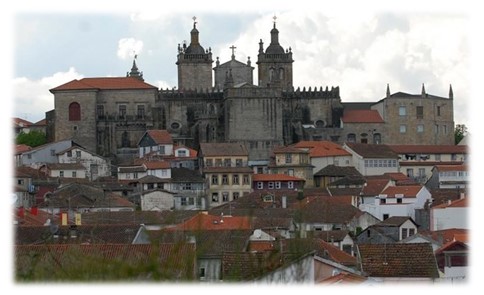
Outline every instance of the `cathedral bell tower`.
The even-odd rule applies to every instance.
[[[261,38],[259,45],[258,62],[257,60],[258,71],[259,86],[268,87],[281,87],[285,89],[293,87],[293,77],[292,64],[294,61],[292,58],[292,53],[291,48],[284,50],[282,46],[279,43],[279,32],[276,27],[276,18],[274,15],[274,25],[271,31],[271,42],[264,53],[263,43]]]
[[[212,62],[213,64],[211,49],[206,50],[199,44],[199,32],[196,27],[196,17],[193,17],[194,23],[191,32],[191,41],[188,48],[185,41],[181,47],[178,43],[178,54],[176,63],[178,67],[178,90],[203,90],[212,89]]]

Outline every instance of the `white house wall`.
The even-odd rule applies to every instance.
[[[430,230],[441,230],[455,228],[470,229],[468,219],[468,207],[456,207],[454,208],[435,208],[431,209],[431,226]]]

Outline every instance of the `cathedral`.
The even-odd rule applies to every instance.
[[[351,142],[397,144],[454,144],[453,95],[451,86],[448,98],[427,94],[423,85],[420,94],[411,94],[400,92],[391,94],[389,85],[386,85],[386,95],[374,102],[354,103],[342,102],[338,87],[294,88],[293,83],[293,53],[291,47],[284,48],[279,42],[279,31],[274,20],[268,47],[260,38],[256,64],[258,81],[254,84],[253,75],[254,67],[250,58],[244,62],[236,60],[233,45],[231,59],[223,63],[217,58],[213,60],[211,48],[202,46],[195,18],[190,33],[190,44],[178,44],[176,62],[178,73],[178,88],[161,89],[144,82],[143,73],[138,70],[135,57],[131,70],[124,77],[109,77],[87,78],[71,81],[50,90],[55,99],[55,109],[46,113],[49,140],[55,141],[70,138],[86,148],[117,161],[136,156],[138,142],[147,129],[166,129],[175,142],[197,149],[200,143],[213,142],[242,142],[249,150],[249,160],[268,160],[273,147],[292,144],[302,140],[326,140],[341,144],[347,141]]]

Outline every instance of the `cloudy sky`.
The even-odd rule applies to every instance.
[[[392,92],[420,93],[423,82],[427,92],[434,95],[448,97],[450,83],[454,91],[455,122],[470,125],[467,109],[471,98],[470,79],[471,18],[469,10],[448,8],[439,10],[398,9],[375,6],[356,6],[349,12],[345,6],[307,8],[279,5],[277,9],[267,4],[256,10],[248,8],[238,9],[214,4],[213,9],[193,5],[194,9],[178,8],[140,10],[129,7],[114,11],[107,9],[94,10],[50,9],[17,9],[13,15],[13,74],[11,78],[13,89],[13,115],[34,122],[45,118],[45,112],[54,108],[53,95],[47,90],[72,80],[87,77],[124,76],[131,68],[134,52],[138,55],[137,63],[147,83],[163,88],[177,86],[176,56],[178,44],[190,39],[190,31],[193,25],[192,17],[196,16],[202,47],[211,47],[214,57],[220,57],[221,62],[227,61],[231,54],[230,46],[236,45],[236,58],[245,63],[250,56],[255,66],[259,40],[263,39],[265,48],[270,42],[270,31],[276,14],[280,44],[285,48],[291,47],[294,60],[294,83],[296,87],[340,86],[341,101],[377,101],[385,96],[387,82]],[[254,73],[257,82],[257,69]]]

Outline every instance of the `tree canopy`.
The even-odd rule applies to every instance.
[[[27,133],[23,132],[23,131],[18,134],[16,138],[16,144],[24,144],[33,147],[39,146],[46,143],[47,142],[45,133],[44,133],[40,131],[33,130]]]

